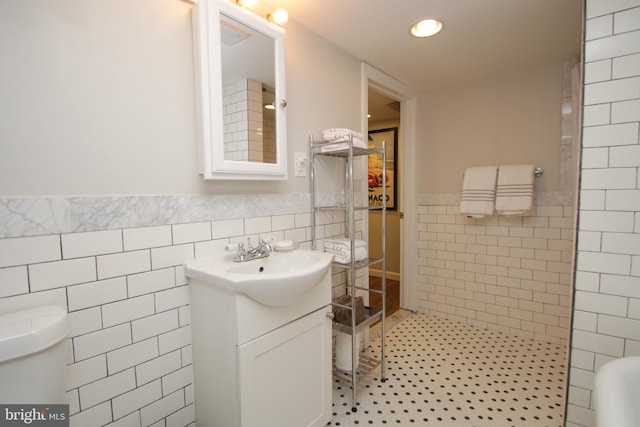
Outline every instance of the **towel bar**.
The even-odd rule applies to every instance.
[[[543,175],[544,171],[545,170],[541,167],[536,167],[534,170],[534,175],[537,177],[539,177]],[[463,175],[464,177],[464,174]]]

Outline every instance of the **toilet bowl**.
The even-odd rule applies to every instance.
[[[67,311],[59,306],[44,306],[0,315],[0,404],[66,404],[65,385],[65,338],[68,334]]]

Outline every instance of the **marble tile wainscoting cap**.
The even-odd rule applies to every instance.
[[[121,228],[253,217],[309,212],[310,208],[310,198],[308,193],[297,193],[293,194],[209,195],[105,196],[0,198],[0,238],[20,237],[46,234],[93,231]]]

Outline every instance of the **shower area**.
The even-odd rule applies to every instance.
[[[580,130],[581,65],[579,58],[571,58],[555,65],[510,75],[457,90],[452,89],[437,93],[424,104],[451,111],[465,102],[473,106],[459,108],[454,122],[464,125],[462,130],[440,129],[435,120],[430,123],[433,138],[442,142],[423,151],[436,157],[453,172],[438,168],[430,175],[424,174],[418,179],[433,183],[433,191],[420,192],[418,203],[419,233],[418,312],[477,328],[556,346],[562,369],[562,382],[566,381],[571,323],[575,247]],[[491,216],[474,220],[460,214],[460,193],[451,187],[460,185],[465,167],[498,164],[525,164],[543,167],[544,175],[535,179],[535,196],[532,210],[523,216]],[[559,401],[564,409],[565,392],[563,388]]]
[[[533,209],[523,216],[491,216],[480,219],[471,219],[459,214],[459,194],[421,194],[419,201],[419,274],[418,281],[419,311],[479,327],[567,347],[569,342],[573,274],[579,144],[580,66],[578,58],[565,61],[554,69],[550,67],[515,76],[501,87],[501,82],[493,82],[478,90],[499,94],[523,79],[537,80],[540,87],[523,88],[520,97],[521,104],[510,104],[522,114],[510,118],[519,121],[519,133],[492,137],[516,145],[521,136],[539,130],[529,146],[511,150],[497,144],[493,153],[483,153],[487,163],[509,164],[530,163],[544,168],[544,175],[535,179],[536,188]],[[536,101],[527,98],[527,92],[542,91],[543,84],[548,88],[550,101],[554,92],[562,92],[561,103],[545,125],[542,116],[533,111]],[[548,87],[553,74],[562,74],[557,87]],[[503,96],[502,102],[518,100],[517,96],[509,98]],[[505,133],[518,125],[508,124],[504,128]],[[462,165],[459,170],[460,180],[464,169]],[[537,108],[543,109],[541,100]]]

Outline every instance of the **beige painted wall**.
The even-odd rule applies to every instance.
[[[0,196],[68,195],[290,193],[308,191],[308,178],[295,178],[293,171],[293,152],[308,150],[307,136],[328,127],[346,127],[358,129],[360,125],[360,62],[292,20],[287,27],[287,67],[289,180],[280,182],[204,182],[197,173],[193,65],[190,2],[175,0],[96,0],[85,2],[30,0],[30,2],[0,1],[0,55],[4,64],[0,69],[0,176]]]
[[[558,190],[560,183],[559,171],[560,159],[562,62],[544,67],[482,81],[424,92],[418,96],[418,133],[421,137],[416,143],[418,163],[417,193],[455,193],[460,191],[465,168],[472,166],[529,163],[533,163],[545,169],[544,178],[536,181],[536,191]]]
[[[188,425],[194,420],[188,285],[181,268],[184,262],[218,246],[223,238],[242,240],[260,234],[307,243],[311,232],[307,207],[300,209],[294,197],[260,197],[260,193],[307,193],[308,177],[296,178],[293,173],[293,154],[289,159],[290,180],[276,183],[203,182],[196,172],[193,60],[191,52],[191,3],[179,0],[102,0],[80,1],[55,0],[0,1],[0,213],[11,238],[0,238],[0,313],[43,304],[56,304],[71,310],[68,348],[72,372],[68,394],[73,425],[105,425],[113,421]],[[360,127],[360,62],[292,21],[287,27],[288,117],[289,153],[308,150],[307,135],[329,127]],[[164,319],[143,342],[159,344],[142,349],[131,339],[134,320],[151,319],[157,314]],[[211,223],[220,211],[235,201],[248,209],[238,217]],[[183,193],[252,194],[238,198],[194,197],[194,202],[180,203]],[[125,286],[150,276],[155,285],[141,292],[127,293]],[[107,277],[95,263],[107,262],[103,255],[115,261],[117,278]],[[106,366],[107,352],[117,351],[126,370]],[[46,269],[42,282],[28,281],[28,269]],[[122,199],[139,199],[141,209],[120,210]],[[116,381],[126,385],[95,398],[95,388],[109,388]],[[345,227],[336,221],[320,227],[336,234]],[[73,302],[74,291],[87,296],[86,289],[93,295],[79,304]],[[158,385],[170,376],[173,386],[163,395]],[[81,375],[88,359],[102,365]],[[137,368],[147,371],[147,381],[135,382]],[[137,224],[134,229],[120,226],[123,215]],[[221,204],[210,210],[198,205],[204,199]],[[172,407],[169,420],[155,408]],[[165,210],[172,218],[166,222],[156,211]],[[125,195],[112,197],[52,197],[63,196]],[[118,312],[118,320],[108,319],[107,311]],[[100,289],[105,286],[111,290],[102,299]],[[155,391],[134,387],[156,385]],[[101,309],[116,300],[119,305]],[[283,199],[285,206],[273,206]],[[137,400],[142,390],[146,398]],[[152,197],[127,197],[148,194]]]

